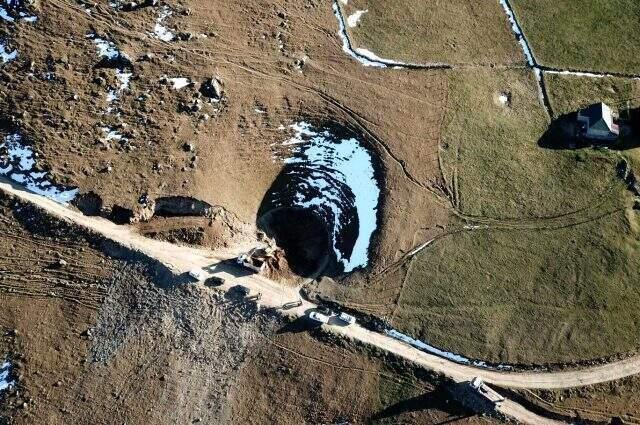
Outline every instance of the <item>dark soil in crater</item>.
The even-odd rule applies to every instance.
[[[284,251],[291,271],[299,276],[308,277],[314,277],[320,274],[331,274],[336,272],[336,266],[335,257],[332,253],[330,246],[327,225],[314,213],[305,209],[288,207],[275,209],[267,212],[258,219],[258,227],[276,241],[277,246]]]

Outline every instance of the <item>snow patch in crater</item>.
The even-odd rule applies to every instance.
[[[319,206],[329,207],[334,214],[333,233],[333,246],[338,262],[342,264],[345,274],[368,264],[368,254],[371,238],[377,227],[377,214],[380,192],[375,176],[371,153],[355,138],[337,138],[326,129],[319,131],[305,121],[289,125],[294,133],[293,137],[282,144],[286,146],[293,146],[292,155],[283,162],[288,165],[301,165],[310,171],[300,187],[301,191],[294,196],[294,207],[311,208]],[[337,245],[337,239],[342,230],[344,217],[340,206],[344,201],[341,190],[327,180],[340,182],[350,189],[353,194],[353,201],[359,226],[356,240],[350,255],[341,252]],[[319,197],[311,198],[303,191],[308,188],[315,188],[311,193],[320,193]]]

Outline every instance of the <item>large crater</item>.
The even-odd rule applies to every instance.
[[[284,157],[283,168],[266,194],[258,212],[257,225],[285,251],[290,269],[301,276],[337,276],[368,266],[372,238],[378,226],[378,212],[381,174],[373,154],[357,136],[345,128],[334,125],[313,125],[306,122],[299,122],[290,126],[292,136],[276,148],[278,154]]]

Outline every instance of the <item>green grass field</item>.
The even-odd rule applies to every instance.
[[[357,27],[348,29],[356,47],[365,48],[384,58],[421,63],[429,62],[464,63],[489,63],[510,64],[523,63],[524,59],[507,24],[507,20],[501,7],[497,1],[480,3],[463,0],[452,0],[447,2],[388,0],[350,0],[344,8],[346,17],[358,10],[369,10],[362,17]]]
[[[510,0],[514,9],[538,61],[544,65],[561,68],[572,68],[640,74],[640,33],[639,28],[640,2],[633,0]]]
[[[617,160],[607,153],[547,149],[539,147],[539,141],[548,129],[549,121],[539,101],[537,88],[532,71],[523,70],[502,71],[494,70],[475,70],[450,73],[450,88],[448,109],[443,132],[443,160],[448,181],[458,190],[459,208],[465,214],[499,219],[514,218],[518,219],[551,217],[581,209],[609,195],[611,186],[617,182],[613,171]],[[510,106],[500,104],[497,100],[499,93],[509,93],[511,98]]]
[[[580,108],[596,102],[604,102],[618,109],[625,109],[628,101],[630,108],[640,107],[640,81],[623,78],[610,77],[602,78],[594,78],[552,74],[545,74],[548,91],[555,114],[559,115],[574,112]]]
[[[481,230],[466,232],[441,240],[414,260],[410,267],[405,288],[393,321],[397,326],[435,345],[476,358],[517,363],[572,362],[576,360],[596,358],[637,349],[640,345],[640,250],[637,213],[621,212],[580,225],[554,230]]]
[[[448,112],[444,127],[442,157],[445,172],[452,187],[457,188],[458,210],[486,222],[487,228],[454,234],[438,241],[411,262],[393,319],[394,325],[435,345],[476,358],[521,363],[565,362],[606,356],[640,347],[640,240],[638,236],[638,213],[630,209],[632,197],[615,173],[620,157],[617,152],[587,148],[572,150],[542,148],[538,142],[547,130],[548,122],[539,100],[531,71],[475,72],[451,72]],[[510,104],[502,105],[498,99],[500,93],[510,93]]]
[[[546,79],[550,99],[556,116],[573,112],[584,106],[598,102],[604,102],[616,109],[623,120],[629,118],[628,108],[632,111],[640,107],[640,81],[614,77],[600,78],[593,78],[547,74]],[[636,172],[640,173],[640,135],[636,129],[635,134],[624,135],[625,145],[632,147],[624,150],[620,153],[630,160]]]

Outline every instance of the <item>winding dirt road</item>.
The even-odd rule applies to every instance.
[[[220,289],[227,290],[239,283],[262,295],[261,304],[266,307],[278,308],[286,303],[299,300],[298,288],[285,287],[260,275],[247,274],[234,265],[224,261],[233,258],[249,247],[238,247],[225,251],[213,251],[180,246],[147,238],[138,234],[130,227],[117,225],[103,218],[89,217],[46,198],[29,192],[0,176],[0,190],[39,207],[52,216],[71,222],[103,237],[116,242],[124,247],[143,254],[163,264],[177,275],[183,275],[193,268],[202,268],[208,275],[225,278],[226,282]],[[443,374],[458,382],[464,382],[478,376],[488,383],[508,388],[521,389],[557,389],[583,386],[615,380],[640,373],[640,356],[599,366],[562,372],[513,372],[489,370],[461,364],[421,351],[405,343],[386,335],[373,332],[356,325],[346,327],[333,325],[326,328],[337,334],[372,345],[418,364],[423,367]],[[544,424],[558,423],[537,416],[517,404],[508,400],[500,406],[499,410],[526,423]],[[287,310],[287,314],[300,318],[317,306],[304,300],[300,307]]]

